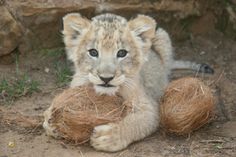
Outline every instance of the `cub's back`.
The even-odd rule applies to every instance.
[[[170,69],[163,64],[160,58],[157,54],[156,52],[152,51],[149,53],[148,60],[143,66],[140,73],[140,78],[145,90],[146,94],[152,98],[156,100],[160,98],[160,97],[163,93],[164,89],[168,83],[168,76],[170,73]]]

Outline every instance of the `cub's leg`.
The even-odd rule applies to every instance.
[[[105,125],[101,125],[94,128],[94,131],[92,135],[90,140],[91,144],[95,149],[105,151],[112,152],[121,150],[125,148],[131,143],[138,140],[142,139],[147,136],[154,132],[158,126],[159,118],[157,107],[153,107],[158,105],[153,103],[155,101],[151,102],[145,98],[141,98],[143,96],[139,96],[141,99],[135,101],[133,105],[133,112],[128,115],[121,121],[116,123],[112,123]]]

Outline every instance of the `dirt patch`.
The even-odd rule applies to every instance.
[[[131,145],[126,149],[120,152],[114,153],[109,153],[97,152],[88,145],[72,145],[46,136],[43,130],[39,128],[37,131],[30,129],[23,130],[16,128],[12,123],[10,127],[5,123],[0,123],[0,157],[10,156],[13,157],[40,157],[47,156],[54,157],[61,156],[65,157],[69,156],[104,157],[118,156],[131,157],[137,156],[141,157],[154,156],[177,156],[181,157],[196,156],[213,156],[217,157],[228,156],[236,156],[236,139],[235,134],[236,130],[235,126],[236,116],[236,101],[235,97],[236,89],[236,53],[235,41],[226,38],[220,33],[213,32],[207,39],[200,36],[196,36],[190,40],[179,43],[175,40],[176,58],[207,63],[213,66],[215,70],[215,75],[209,75],[194,73],[186,71],[173,72],[172,79],[184,76],[197,76],[212,84],[214,88],[214,93],[218,96],[219,100],[217,103],[216,117],[214,121],[206,126],[188,136],[177,136],[166,134],[161,130],[141,141],[135,143]],[[54,68],[51,60],[40,57],[37,53],[33,53],[26,56],[20,56],[19,61],[19,68],[22,73],[26,72],[35,80],[40,82],[40,91],[20,98],[11,105],[1,105],[2,109],[0,112],[0,116],[9,111],[17,111],[26,116],[42,116],[42,114],[49,106],[55,95],[64,89],[57,86],[56,81],[57,77],[54,72]],[[1,77],[10,78],[14,76],[15,67],[14,63],[9,65],[0,65],[0,69]],[[50,71],[45,71],[46,67]]]

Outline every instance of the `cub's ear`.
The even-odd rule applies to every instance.
[[[63,30],[62,32],[64,36],[64,42],[66,46],[67,54],[68,58],[74,62],[76,62],[77,58],[78,58],[77,49],[76,45],[78,45],[80,40],[80,36],[85,32],[87,32],[90,27],[91,24],[89,20],[85,18],[81,17],[81,15],[77,13],[70,13],[63,17]]]
[[[63,17],[63,30],[62,32],[67,39],[65,40],[65,44],[71,40],[71,41],[76,39],[85,31],[90,27],[90,21],[88,19],[81,17],[81,15],[77,13],[70,13]]]
[[[150,40],[155,37],[155,35],[156,23],[154,19],[148,16],[143,15],[139,15],[134,19],[130,20],[128,23],[129,29],[132,31],[139,37],[144,41],[146,41],[148,39]]]

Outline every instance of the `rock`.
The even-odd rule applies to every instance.
[[[6,2],[4,0],[0,0],[0,5],[2,5]]]
[[[11,55],[5,55],[0,57],[0,65],[9,65],[14,63],[15,61],[15,57],[14,56],[10,54]]]
[[[83,4],[81,1],[69,0],[58,0],[60,1],[52,0],[34,0],[36,1],[30,0],[13,0],[5,2],[8,9],[11,13],[22,25],[24,29],[24,37],[20,46],[20,51],[26,51],[44,48],[51,48],[55,47],[62,46],[62,36],[61,32],[62,28],[62,17],[69,12],[79,12],[87,16],[91,15],[91,13],[95,11],[92,7],[94,4],[87,2]]]
[[[182,36],[184,34],[181,29],[190,22],[186,20],[181,22],[183,20],[189,17],[200,17],[200,22],[195,22],[191,31],[196,31],[196,34],[203,34],[214,27],[215,14],[213,11],[209,11],[208,6],[213,6],[217,5],[216,2],[212,2],[206,5],[204,1],[188,0],[160,0],[156,1],[152,0],[80,0],[7,0],[0,0],[0,5],[7,9],[22,28],[23,34],[21,42],[18,46],[18,50],[22,53],[26,53],[30,51],[45,48],[51,48],[63,46],[61,31],[62,29],[62,17],[66,14],[72,12],[78,12],[89,18],[101,13],[108,12],[114,13],[129,18],[133,17],[137,14],[147,14],[155,18],[159,24],[167,29],[170,34],[177,36],[179,31]],[[205,12],[213,12],[206,15],[205,17]],[[212,22],[206,25],[205,22],[209,23],[209,18]],[[1,18],[4,15],[0,14]],[[0,12],[3,12],[2,8]],[[13,37],[13,42],[15,42]]]
[[[5,5],[11,13],[22,25],[24,29],[24,37],[20,46],[19,47],[19,51],[28,51],[31,49],[44,48],[48,48],[62,46],[62,37],[60,32],[62,29],[62,17],[66,14],[70,12],[78,12],[85,16],[89,18],[103,12],[112,12],[129,18],[139,13],[148,14],[152,14],[155,12],[172,12],[176,17],[181,18],[191,15],[197,15],[199,12],[199,5],[193,0],[188,0],[184,2],[180,1],[170,0],[150,1],[134,0],[86,0],[21,0],[12,0],[10,1],[5,1]]]
[[[236,0],[232,0],[232,1],[236,6]]]
[[[193,32],[193,35],[206,35],[207,33],[212,31],[212,29],[213,31],[215,26],[216,20],[215,16],[211,12],[210,14],[209,12],[205,14],[198,19],[194,21],[190,29],[191,29],[191,32]],[[207,23],[207,28],[206,26]]]
[[[0,27],[0,56],[6,55],[12,52],[19,44],[21,39],[20,39],[22,35],[22,31],[20,26],[18,22],[16,21],[15,20],[4,6],[0,6],[0,22],[1,20]]]

